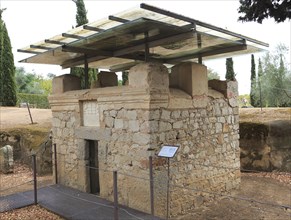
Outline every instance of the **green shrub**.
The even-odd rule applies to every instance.
[[[30,105],[31,106],[36,107],[34,108],[39,108],[46,109],[50,108],[48,101],[48,96],[46,95],[38,94],[34,94],[18,93],[17,96],[17,104],[19,107],[20,103],[24,103],[28,102]]]

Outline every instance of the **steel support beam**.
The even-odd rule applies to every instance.
[[[33,51],[20,49],[17,49],[17,52],[29,53],[34,54],[41,54],[42,52]]]
[[[198,48],[201,48],[202,46],[202,41],[201,34],[199,33],[197,33],[197,40]],[[202,64],[202,56],[199,56],[198,59],[198,63],[201,64]]]
[[[37,45],[30,45],[30,48],[40,49],[45,50],[50,50],[55,48],[49,47],[48,47]]]
[[[87,55],[84,55],[84,70],[85,84],[85,89],[89,89],[89,73],[88,62]]]
[[[126,19],[125,19],[110,15],[109,17],[108,15],[108,19],[114,21],[120,22],[121,23],[125,23],[130,21]]]
[[[86,48],[87,51],[86,51],[81,48],[65,45],[62,48],[62,50],[68,52],[83,53],[87,52],[88,53],[86,54],[91,55],[95,54],[95,56],[91,56],[87,61],[92,62],[104,59],[110,57],[118,57],[128,59],[136,60],[140,61],[144,61],[145,57],[143,54],[143,56],[131,55],[126,55],[135,52],[146,49],[145,48],[145,44],[143,43],[138,45],[114,51],[112,55],[111,52],[105,51],[99,51],[99,52],[93,49]],[[157,46],[163,44],[172,43],[174,42],[188,39],[194,36],[195,32],[194,31],[190,31],[188,32],[179,34],[165,38],[148,42],[148,46],[149,48]],[[80,57],[67,61],[61,65],[63,69],[84,64],[84,58],[85,57],[81,56]],[[161,62],[160,60],[156,59],[148,58],[148,60],[156,61]],[[122,70],[125,67],[121,67]]]
[[[195,32],[193,31],[188,31],[190,32],[186,33],[179,34],[161,39],[156,40],[152,41],[148,41],[148,44],[149,48],[150,48],[164,44],[171,43],[179,41],[188,39],[192,37],[194,37],[193,36]],[[142,50],[145,48],[145,44],[143,43],[141,44],[130,47],[127,47],[127,48],[114,51],[114,56],[117,57],[122,55],[127,54],[141,50]]]
[[[142,3],[140,6],[140,8],[151,11],[161,14],[177,19],[185,21],[191,23],[207,28],[226,34],[232,36],[242,39],[244,39],[251,42],[267,47],[270,45],[268,44],[249,37],[232,32],[215,26],[207,23],[202,22],[198,20],[194,19],[181,15],[162,9],[149,5]]]
[[[85,25],[84,24],[83,29],[92,31],[101,32],[105,30],[100,28],[99,28],[87,25]]]
[[[68,60],[61,64],[62,68],[64,69],[76,66],[83,65],[84,63],[84,58],[85,60],[84,56],[81,56],[70,60]],[[89,63],[97,61],[108,58],[109,57],[101,56],[92,56],[94,57],[89,57],[87,58],[88,62]]]
[[[59,45],[63,45],[66,43],[59,41],[52,40],[48,39],[45,39],[45,43],[54,44]]]
[[[244,45],[237,45],[220,48],[213,50],[205,52],[190,54],[177,58],[168,59],[164,60],[165,63],[174,64],[180,62],[184,60],[192,59],[202,57],[212,56],[214,55],[226,53],[238,51],[247,49],[247,45],[243,44]]]
[[[109,51],[97,50],[92,49],[88,48],[79,47],[66,45],[64,45],[62,46],[62,50],[63,52],[67,52],[80,53],[90,55],[106,56],[111,57],[113,56],[113,53]]]
[[[63,38],[64,37],[78,39],[86,39],[86,37],[81,36],[73,34],[62,33]]]

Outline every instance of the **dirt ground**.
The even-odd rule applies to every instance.
[[[31,124],[31,121],[28,110],[27,108],[9,107],[0,107],[0,129],[8,129],[16,127],[20,127],[26,125],[46,127],[44,128],[51,127],[51,125],[52,113],[50,109],[42,109],[30,108],[30,110],[32,118],[34,124]]]
[[[4,174],[0,172],[0,196],[3,196],[13,194],[19,192],[21,192],[33,190],[33,174],[32,169],[27,166],[29,165],[22,164],[18,161],[15,161],[14,164],[13,173]],[[37,176],[38,187],[42,187],[45,186],[50,185],[53,183],[53,179],[52,175],[45,175],[43,176]]]
[[[262,112],[260,108],[239,108],[240,116],[240,120],[246,122],[264,122],[276,120],[291,120],[291,108],[262,108]],[[12,128],[16,126],[31,125],[31,120],[27,108],[7,107],[0,107],[0,129]],[[30,110],[34,124],[31,126],[51,127],[52,114],[50,109],[39,109],[31,108]]]
[[[261,123],[273,121],[278,120],[285,120],[290,121],[291,119],[291,108],[263,108],[262,110],[259,108],[240,108],[239,111],[240,117],[240,121],[243,122],[261,122]]]
[[[210,203],[202,208],[198,208],[188,213],[181,217],[176,217],[172,219],[181,219],[190,220],[194,219],[201,220],[207,219],[238,220],[268,219],[271,220],[291,220],[291,173],[274,173],[242,173],[241,188],[235,192],[231,196],[222,196],[216,202]],[[275,108],[262,110],[253,108],[240,108],[240,117],[242,121],[255,121],[264,122],[276,120],[291,120],[291,108],[279,109]],[[8,108],[0,107],[0,129],[8,129],[30,124],[30,120],[28,112],[26,108]],[[32,206],[4,213],[0,213],[0,219],[31,219],[32,215],[34,219],[62,219],[57,216],[49,212],[38,206]],[[50,127],[52,114],[50,110],[38,109],[31,109],[33,120],[36,124],[30,126],[43,127]],[[23,172],[28,172],[30,176],[32,171],[20,167],[19,174],[0,175],[0,183],[1,189],[14,182],[19,178],[25,180],[27,179],[27,176],[23,176]],[[44,182],[49,181],[49,179],[44,179]]]
[[[228,220],[268,220],[291,220],[291,174],[262,173],[254,174],[247,173],[242,175],[240,189],[231,194],[232,197],[222,196],[215,202],[210,203],[203,207],[196,209],[192,212],[181,217],[172,219],[187,220],[203,220],[207,219]],[[279,206],[285,206],[290,208],[284,208]]]

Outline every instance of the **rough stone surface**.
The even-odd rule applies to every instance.
[[[155,209],[158,216],[165,217],[167,176],[167,163],[165,159],[156,156],[163,145],[180,145],[176,156],[171,161],[171,171],[170,182],[172,186],[170,192],[170,206],[175,208],[171,209],[171,216],[183,213],[203,203],[202,199],[195,200],[197,192],[186,191],[180,188],[185,186],[202,190],[225,192],[238,187],[240,182],[240,169],[238,136],[238,108],[230,105],[229,101],[226,97],[208,98],[207,93],[202,96],[196,94],[192,97],[179,89],[169,90],[168,72],[162,64],[141,64],[132,68],[129,74],[129,86],[122,87],[101,88],[87,91],[86,94],[76,92],[74,98],[65,94],[61,97],[51,96],[50,100],[53,113],[53,133],[54,141],[57,145],[58,161],[58,179],[61,184],[88,191],[90,184],[88,172],[84,165],[89,163],[88,154],[87,140],[98,140],[98,154],[100,190],[100,196],[112,200],[113,196],[113,185],[112,174],[103,170],[118,170],[119,203],[150,213],[149,179],[149,156],[153,156],[155,204]],[[97,100],[100,126],[95,127],[82,126],[82,113],[78,102],[86,100]],[[66,98],[70,104],[63,105]]]
[[[1,172],[5,174],[13,172],[14,161],[13,156],[13,147],[9,145],[5,145],[5,146],[0,148],[0,172]]]
[[[162,90],[168,91],[169,89],[169,76],[167,68],[164,65],[152,63],[144,63],[133,67],[130,69],[128,78],[129,80],[129,86],[147,88],[151,90],[157,90],[164,91]]]
[[[98,81],[100,85],[100,87],[106,87],[117,86],[118,84],[118,78],[115,72],[109,72],[101,71],[98,75]]]
[[[52,93],[55,94],[60,94],[68,91],[77,90],[81,88],[81,82],[79,77],[70,74],[66,74],[54,78],[53,80]]]
[[[203,65],[200,64],[187,62],[188,63],[182,63],[175,65],[172,69],[170,76],[170,86],[176,88],[183,90],[188,94],[192,96],[199,96],[207,94],[208,90],[207,82],[208,84],[207,75],[207,67]]]
[[[275,170],[291,172],[291,140],[290,136],[291,130],[291,122],[285,121],[275,121],[263,124],[259,123],[240,123],[240,131],[241,165],[242,169],[253,170],[271,171]]]

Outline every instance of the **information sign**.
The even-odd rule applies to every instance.
[[[164,145],[158,154],[159,157],[173,158],[175,155],[179,147],[180,146],[168,145]]]

